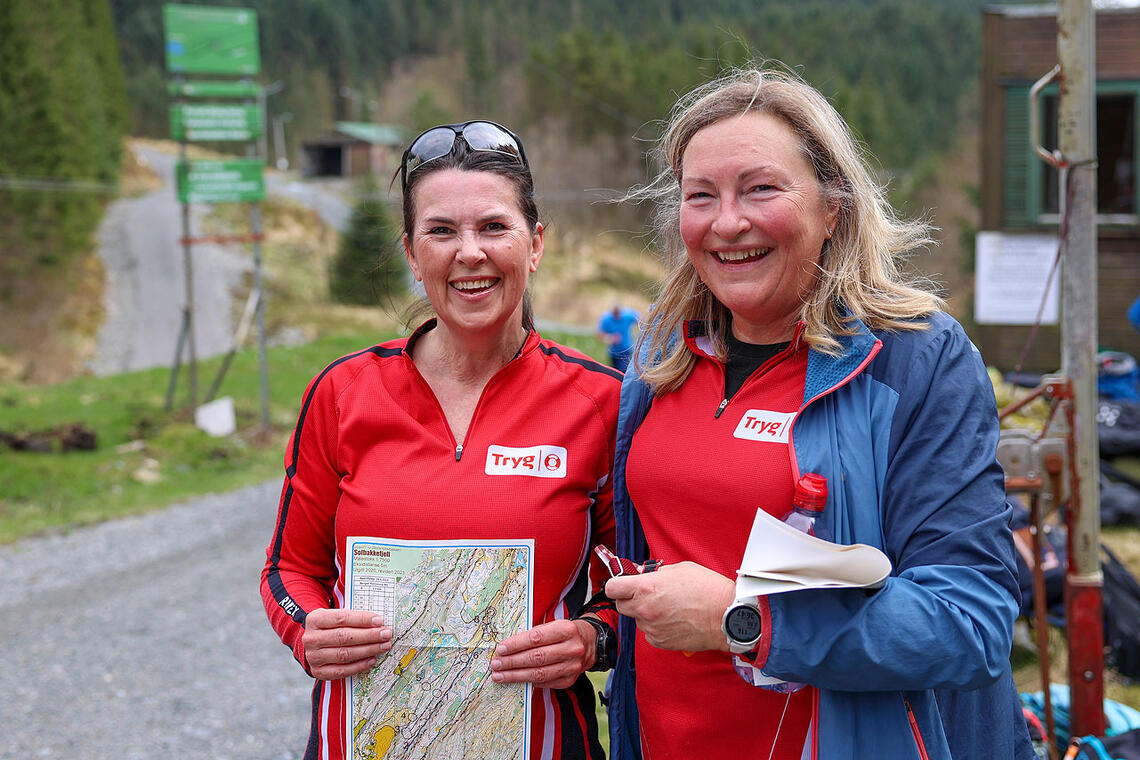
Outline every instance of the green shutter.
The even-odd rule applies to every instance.
[[[1004,227],[1026,227],[1031,225],[1029,210],[1030,181],[1028,164],[1031,154],[1029,143],[1029,117],[1028,98],[1029,86],[1008,86],[1005,91],[1005,121],[1003,155],[1003,195],[1002,222]]]

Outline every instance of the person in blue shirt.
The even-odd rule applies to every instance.
[[[626,370],[632,351],[634,336],[634,329],[640,317],[634,309],[621,307],[620,304],[614,304],[613,308],[605,313],[600,319],[598,327],[598,336],[607,346],[611,363],[613,367],[622,372]]]
[[[1127,312],[1127,317],[1129,321],[1136,330],[1140,332],[1140,295],[1137,298],[1129,308]]]

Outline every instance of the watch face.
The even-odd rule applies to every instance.
[[[758,639],[761,634],[762,621],[759,611],[752,606],[740,605],[731,609],[725,619],[725,631],[732,640],[743,643],[749,643]]]

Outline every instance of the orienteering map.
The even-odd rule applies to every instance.
[[[346,746],[351,747],[353,760],[391,760],[475,757],[497,760],[527,760],[530,723],[530,684],[495,684],[490,677],[490,662],[498,641],[528,628],[533,612],[533,540],[489,541],[407,541],[377,538],[349,537],[346,543],[346,607],[376,612],[395,632],[393,648],[372,671],[350,679]]]

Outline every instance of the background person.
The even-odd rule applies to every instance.
[[[633,308],[624,308],[619,304],[615,303],[611,309],[603,314],[598,324],[598,338],[606,344],[612,366],[624,373],[632,352],[634,341],[634,331],[639,319],[638,313]]]
[[[988,760],[1033,757],[1008,663],[1018,586],[1002,472],[994,457],[999,428],[993,392],[977,350],[927,286],[906,281],[895,266],[898,255],[929,242],[925,226],[896,218],[841,117],[818,91],[788,73],[741,71],[693,91],[677,105],[660,144],[665,174],[637,195],[659,199],[659,233],[668,261],[666,279],[623,384],[615,469],[618,553],[639,562],[652,555],[665,563],[657,572],[613,579],[605,587],[621,613],[621,650],[612,685],[610,717],[612,758],[859,758]],[[894,568],[883,588],[802,591],[736,601],[734,580],[758,506],[779,518],[789,510],[796,478],[809,471],[826,477],[830,492],[815,533],[840,544],[865,543],[883,550]],[[751,685],[759,674],[810,685],[786,695]],[[721,620],[735,606],[754,628],[729,640]]]
[[[533,183],[520,139],[504,127],[480,121],[432,128],[415,139],[402,159],[404,250],[413,275],[422,282],[434,315],[405,339],[393,340],[335,360],[310,383],[285,458],[287,476],[260,586],[271,624],[307,672],[315,677],[312,731],[306,758],[343,758],[350,754],[343,746],[347,676],[398,664],[385,661],[394,632],[372,612],[343,610],[346,536],[369,536],[405,539],[534,539],[534,627],[499,644],[492,666],[496,683],[533,681],[531,757],[600,758],[593,692],[582,671],[606,663],[607,624],[572,619],[588,593],[590,542],[613,540],[611,468],[620,374],[575,351],[543,339],[534,330],[525,288],[543,255],[543,230],[535,204]],[[526,450],[538,446],[562,449],[563,475],[538,477],[490,467],[492,446]]]

